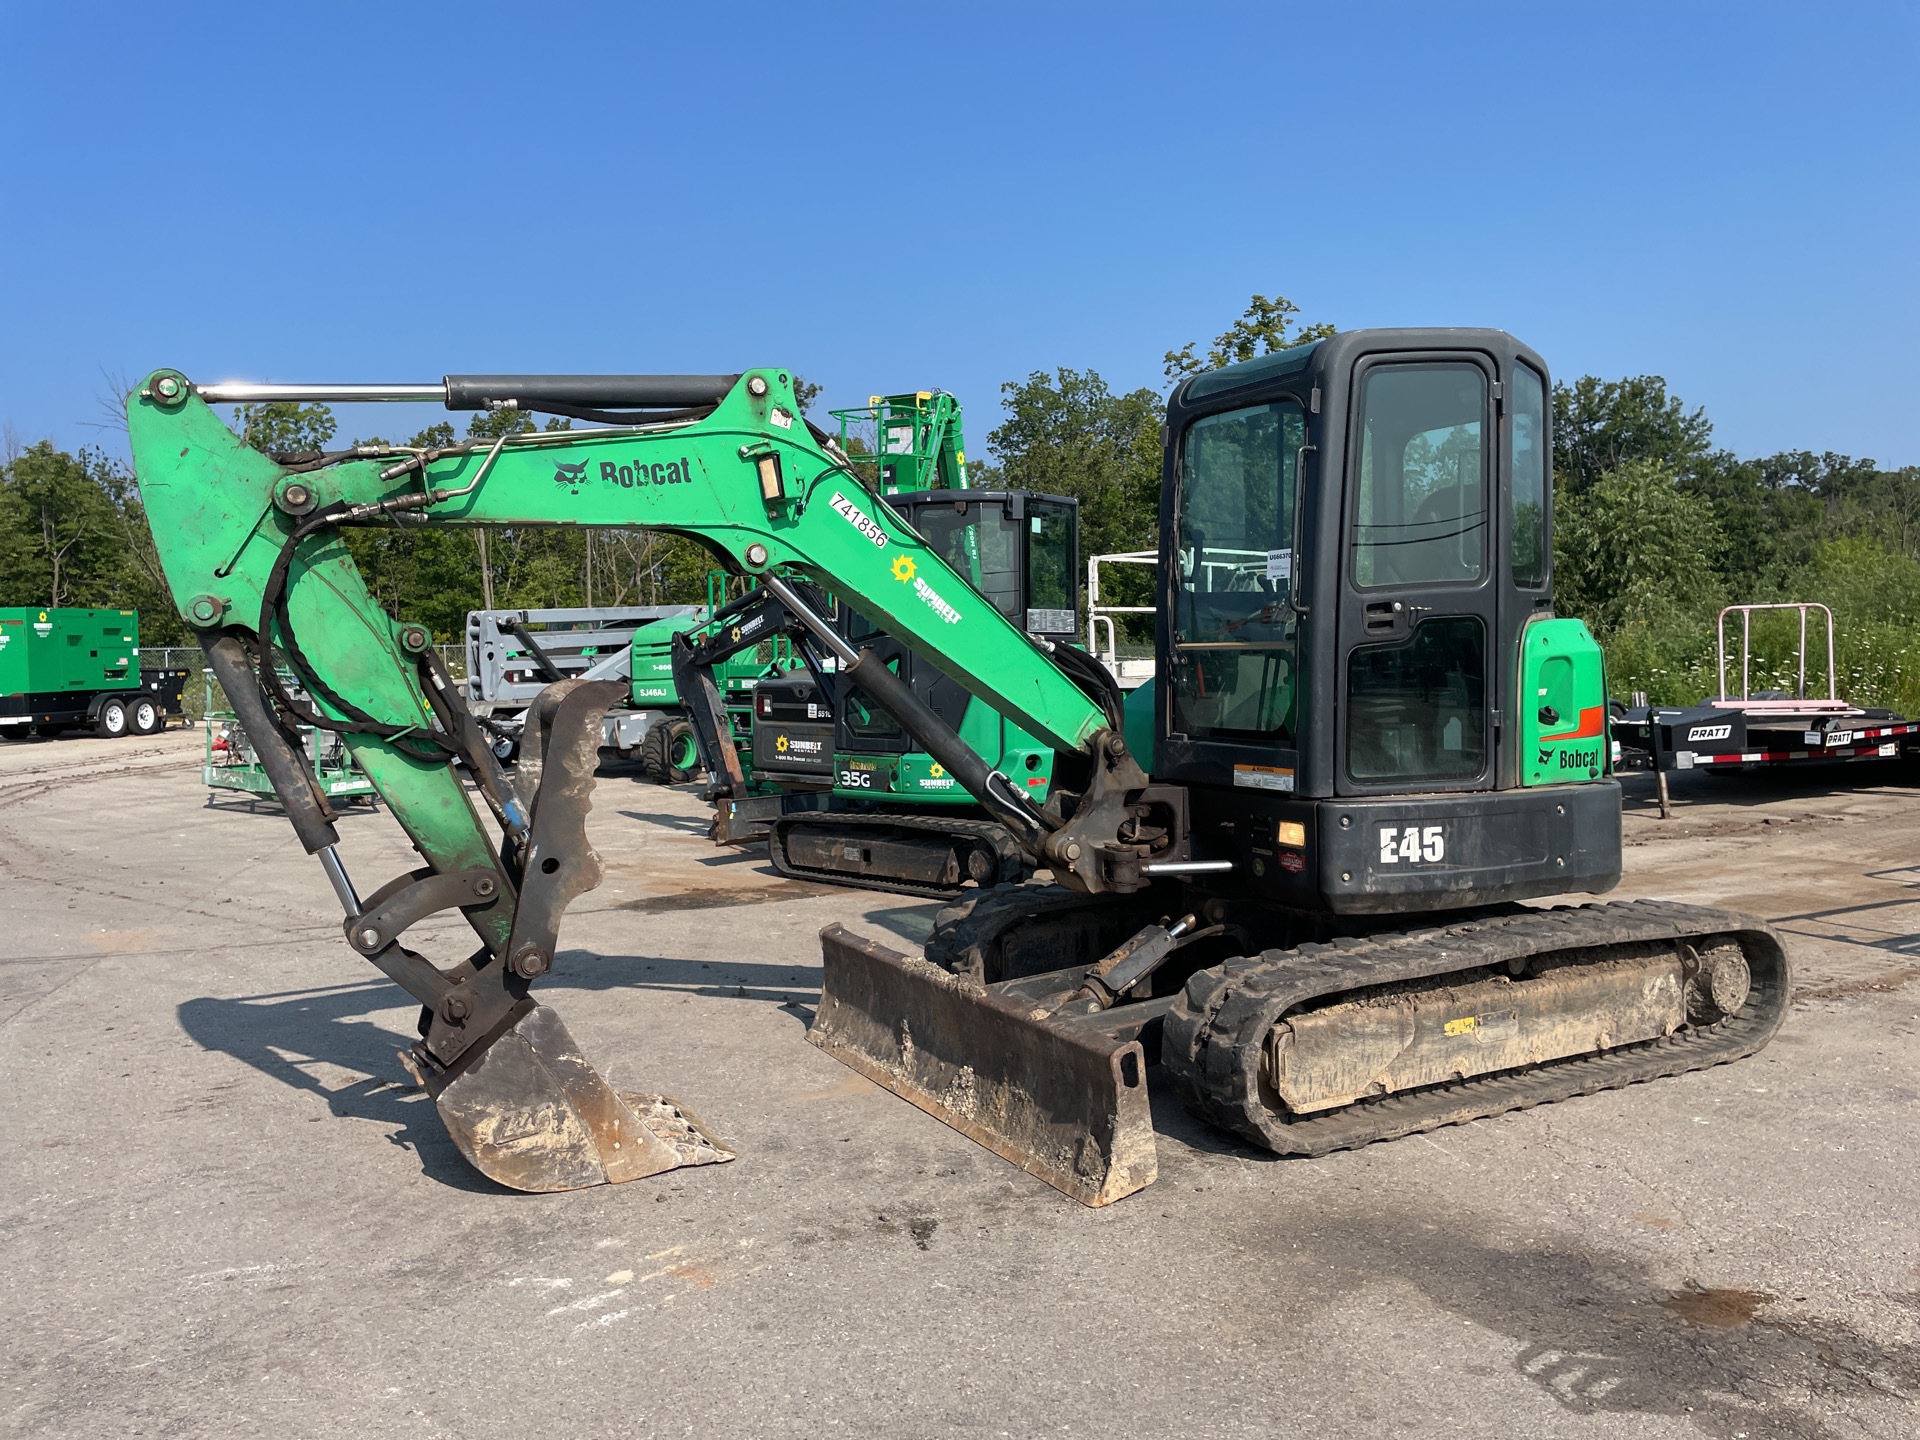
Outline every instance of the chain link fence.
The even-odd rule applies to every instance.
[[[141,667],[147,669],[186,669],[190,674],[183,693],[183,710],[189,722],[198,726],[210,709],[220,711],[229,709],[225,694],[217,681],[208,673],[204,652],[198,645],[190,646],[142,646],[140,653]],[[442,644],[434,647],[453,679],[464,680],[466,673],[465,644]]]

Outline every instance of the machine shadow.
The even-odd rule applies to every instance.
[[[204,1048],[226,1053],[281,1083],[324,1100],[335,1119],[369,1121],[390,1128],[389,1142],[413,1153],[428,1179],[477,1194],[513,1194],[468,1166],[440,1124],[431,1099],[408,1080],[396,1054],[413,1040],[366,1017],[407,999],[397,988],[380,980],[319,989],[230,998],[200,997],[183,1002],[175,1012],[185,1033]],[[331,1090],[291,1054],[365,1075],[365,1079]]]
[[[869,923],[886,929],[917,947],[923,947],[932,931],[934,922],[939,913],[949,902],[937,901],[918,904],[910,902],[870,909],[864,912],[863,919]]]
[[[1809,769],[1747,772],[1675,771],[1669,773],[1669,789],[1675,808],[1674,820],[1683,818],[1689,804],[1704,803],[1744,808],[1777,803],[1785,800],[1841,796],[1865,788],[1895,787],[1907,789],[1920,788],[1920,761],[1899,760],[1831,764]],[[1625,804],[1630,812],[1658,810],[1656,780],[1650,770],[1619,773]]]
[[[1875,923],[1893,919],[1896,925],[1913,922],[1912,915],[1895,918],[1885,912],[1920,909],[1920,885],[1915,885],[1916,867],[1902,867],[1893,871],[1869,872],[1865,878],[1890,880],[1903,885],[1907,893],[1899,897],[1774,917],[1773,923],[1792,935],[1799,935],[1834,943],[1907,955],[1920,954],[1920,933]]]
[[[1175,1093],[1171,1079],[1157,1062],[1147,1069],[1148,1096],[1154,1133],[1157,1139],[1174,1141],[1194,1152],[1277,1166],[1312,1162],[1308,1157],[1284,1156],[1254,1145],[1195,1116]]]
[[[415,1039],[369,1017],[412,1002],[396,987],[380,979],[324,988],[232,997],[199,996],[176,1007],[182,1030],[204,1049],[227,1054],[266,1076],[324,1101],[335,1119],[368,1121],[388,1128],[390,1142],[413,1153],[426,1177],[457,1189],[486,1194],[515,1194],[472,1170],[448,1137],[427,1094],[412,1085],[397,1057]],[[541,1000],[563,1010],[567,993],[640,989],[769,1003],[805,1026],[819,998],[820,965],[719,964],[646,956],[605,956],[570,950],[559,955],[553,982],[535,991]],[[333,1089],[308,1070],[316,1062],[365,1077]]]
[[[622,808],[616,812],[624,818],[686,834],[703,836],[707,835],[711,823],[709,819],[663,812],[654,812]]]
[[[696,995],[708,998],[753,1000],[781,1007],[818,1004],[823,968],[817,963],[708,962],[647,955],[605,955],[584,951],[566,951],[558,955],[550,989],[555,995],[570,989],[596,991],[637,989]]]

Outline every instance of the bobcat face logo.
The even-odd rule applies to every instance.
[[[1554,750],[1550,748],[1540,748],[1538,758],[1538,763],[1543,766],[1551,765],[1555,754]]]
[[[556,463],[554,478],[556,484],[573,486],[581,483],[589,462],[582,461],[572,465]]]

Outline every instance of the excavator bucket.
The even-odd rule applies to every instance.
[[[985,986],[832,925],[822,931],[824,992],[808,1039],[839,1061],[1089,1207],[1109,1204],[1153,1183],[1158,1169],[1142,1045],[1124,1031],[1116,1036],[1111,1017],[1048,1017],[1017,981]]]
[[[551,1192],[640,1179],[682,1166],[720,1163],[736,1158],[689,1112],[665,1096],[615,1092],[585,1058],[555,1011],[528,1001],[523,1012],[472,1064],[429,1082],[439,1115],[458,1149],[475,1168],[503,1186],[520,1191]]]
[[[555,1012],[524,998],[509,1012],[506,1026],[428,1082],[442,1121],[464,1157],[489,1178],[512,1189],[538,1193],[643,1179],[680,1166],[723,1162],[735,1158],[691,1114],[666,1097],[615,1092],[588,1060]],[[597,886],[603,871],[585,831],[604,714],[621,691],[618,685],[572,678],[548,685],[528,710],[520,769],[535,785],[528,882],[522,891],[515,937],[549,953],[560,915],[571,900]]]

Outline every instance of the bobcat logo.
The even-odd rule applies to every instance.
[[[1543,766],[1551,765],[1555,754],[1554,748],[1543,748],[1539,749],[1538,759],[1538,763]]]
[[[581,483],[589,462],[582,461],[571,465],[556,462],[554,480],[556,484],[573,486]]]

